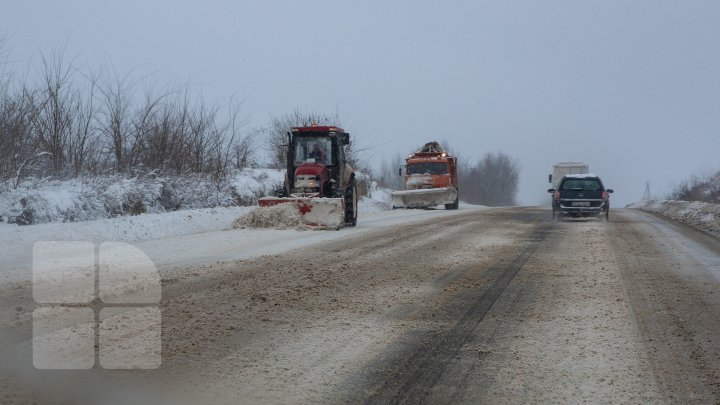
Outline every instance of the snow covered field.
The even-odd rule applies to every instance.
[[[713,234],[720,237],[720,205],[700,202],[694,202],[670,200],[649,200],[647,201],[641,201],[630,204],[627,208],[634,208],[661,215]]]

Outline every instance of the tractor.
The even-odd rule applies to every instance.
[[[338,127],[313,125],[293,128],[287,133],[287,170],[283,189],[276,191],[275,196],[259,198],[259,206],[264,207],[287,203],[295,204],[300,212],[303,224],[338,228],[345,226],[355,226],[357,222],[358,200],[354,169],[347,163],[344,146],[350,143],[349,133]]]

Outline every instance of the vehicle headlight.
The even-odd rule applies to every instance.
[[[320,188],[319,176],[313,175],[299,175],[296,179],[295,188]]]

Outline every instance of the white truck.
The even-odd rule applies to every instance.
[[[589,164],[582,162],[559,162],[553,165],[553,173],[549,175],[549,183],[551,183],[551,189],[557,189],[559,183],[563,176],[571,174],[589,174]]]

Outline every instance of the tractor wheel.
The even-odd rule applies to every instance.
[[[356,185],[354,179],[353,179],[347,188],[345,194],[345,220],[346,226],[350,226],[354,227],[357,223],[357,205],[358,198]]]

